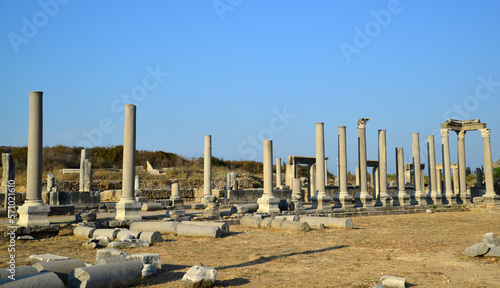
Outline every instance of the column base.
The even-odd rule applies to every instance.
[[[355,204],[354,198],[350,195],[346,193],[344,195],[343,193],[334,196],[333,199],[335,203],[333,208],[341,208],[345,209],[354,207],[354,202]]]
[[[393,206],[398,207],[409,207],[410,205],[410,196],[405,193],[406,192],[401,191],[398,193],[393,195]]]
[[[355,201],[355,207],[363,207],[361,208],[373,207],[373,196],[369,194],[366,192],[361,192],[361,193],[357,195],[354,197]]]
[[[280,199],[263,195],[262,197],[257,200],[257,202],[259,205],[257,212],[266,213],[279,213],[280,211],[278,204],[279,204]]]
[[[212,195],[203,195],[201,198],[201,203],[212,203],[216,202],[217,198],[216,196]]]
[[[122,221],[140,221],[142,220],[142,216],[140,215],[140,211],[142,207],[141,203],[137,202],[129,202],[121,201],[116,204],[116,213],[115,220]]]
[[[456,199],[456,195],[452,193],[443,193],[442,196],[442,204],[445,205],[451,205],[458,204]]]
[[[457,198],[457,203],[461,205],[471,205],[472,203],[471,199],[471,195],[469,194],[464,194],[466,195],[460,194],[458,194],[456,198]]]
[[[184,205],[183,199],[180,197],[172,197],[174,196],[170,197],[169,199],[172,203],[172,206],[175,206]]]
[[[326,195],[316,195],[311,199],[313,203],[312,209],[322,210],[331,210],[331,206],[330,204],[332,199],[330,196]]]
[[[209,219],[210,220],[215,220],[220,219],[220,212],[218,206],[214,203],[207,205],[207,206],[204,211],[203,215]]]
[[[28,227],[31,226],[36,226],[40,227],[49,226],[50,222],[48,218],[48,214],[50,211],[50,207],[42,203],[41,206],[39,202],[34,203],[30,203],[28,200],[26,203],[17,209],[19,215],[19,219],[16,225]]]
[[[431,191],[431,194],[427,196],[427,204],[431,206],[433,205],[436,206],[442,206],[442,195],[437,193],[432,193]]]
[[[423,207],[427,206],[427,195],[424,194],[420,191],[418,191],[410,195],[410,204],[413,206]]]
[[[375,206],[390,207],[392,206],[392,199],[390,195],[386,193],[382,193],[384,194],[380,194],[379,198],[376,203]]]
[[[500,207],[500,196],[499,196],[495,194],[486,194],[482,196],[483,202],[485,204],[487,208],[492,207]]]

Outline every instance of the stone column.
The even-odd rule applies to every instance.
[[[380,201],[383,207],[391,206],[391,196],[387,192],[387,163],[386,140],[386,131],[387,130],[383,129],[378,130],[379,142],[378,158],[379,164],[379,185]]]
[[[442,197],[442,192],[443,194],[442,186],[443,188],[442,181],[442,176],[441,169],[436,169],[436,178],[437,190],[437,194],[441,195],[441,199]],[[435,203],[438,204],[442,204],[442,202],[439,203]],[[442,201],[442,199],[440,200]]]
[[[356,186],[360,186],[360,181],[359,177],[360,175],[359,171],[359,167],[358,165],[355,169],[355,184]]]
[[[465,137],[466,131],[462,130],[457,132],[458,144],[458,158],[459,178],[460,191],[459,196],[460,200],[460,204],[471,204],[470,196],[467,192],[466,173],[466,168],[465,145]]]
[[[328,184],[328,171],[327,160],[324,161],[325,173],[325,179],[324,181],[326,187]]]
[[[282,187],[281,176],[281,158],[276,158],[276,184],[277,188],[281,188]]]
[[[80,169],[80,175],[79,180],[80,178],[79,185],[79,191],[81,192],[85,191],[84,188],[84,160],[87,159],[87,151],[85,148],[81,150]]]
[[[211,160],[212,156],[211,135],[205,135],[204,138],[204,192],[201,200],[203,203],[210,202],[214,202],[215,198],[212,194],[212,165]]]
[[[359,176],[360,185],[359,183],[360,190],[359,194],[355,196],[356,202],[356,206],[361,207],[372,207],[373,196],[368,193],[367,180],[367,164],[366,141],[366,134],[365,127],[366,129],[366,124],[369,119],[365,118],[362,118],[357,121],[358,126],[358,162],[359,172],[360,178]]]
[[[442,199],[441,192],[438,192],[437,187],[437,182],[436,175],[437,177],[436,165],[435,148],[435,144],[434,135],[427,135],[428,164],[429,186],[428,200],[428,204],[433,204],[439,206],[442,204]]]
[[[119,221],[139,221],[143,219],[140,215],[141,203],[136,202],[134,190],[135,183],[135,163],[136,141],[136,106],[132,104],[125,104],[124,134],[123,157],[122,188],[122,193],[120,201],[116,205],[116,214],[115,219]]]
[[[405,169],[404,156],[404,152],[402,147],[397,147],[396,150],[397,172],[397,180],[398,192],[392,196],[394,201],[392,205],[397,206],[405,207],[410,205],[409,201],[410,199],[409,195],[406,194],[405,187],[406,186],[405,179]]]
[[[292,182],[292,194],[291,199],[294,204],[294,210],[300,210],[304,208],[301,199],[301,183],[300,179],[294,178]]]
[[[140,189],[140,175],[136,175],[135,178],[134,185],[134,189],[135,191],[139,191]]]
[[[422,206],[427,204],[427,200],[425,195],[422,190],[422,184],[420,156],[419,137],[419,133],[412,133],[412,144],[414,176],[414,192],[411,196],[412,205]]]
[[[330,209],[330,205],[331,197],[326,194],[325,183],[325,158],[324,135],[324,123],[316,123],[316,182],[315,193],[317,190],[317,194],[312,201],[315,202],[313,207],[319,210],[325,210]]]
[[[491,145],[490,139],[491,129],[486,128],[484,129],[480,129],[483,141],[484,166],[485,182],[486,188],[486,192],[483,196],[484,202],[487,207],[500,207],[500,197],[495,194],[494,188],[492,164]]]
[[[293,178],[296,178],[296,176],[294,173],[293,169],[294,167],[292,162],[292,157],[290,154],[287,158],[286,167],[286,169],[285,174],[286,172],[285,181],[285,185],[290,186],[290,188],[293,184],[292,185]]]
[[[264,140],[263,143],[263,179],[264,181],[263,194],[257,201],[259,205],[258,212],[269,213],[279,213],[280,211],[278,205],[279,199],[274,197],[273,190],[273,159],[272,144],[272,140]]]
[[[49,226],[50,224],[48,217],[50,210],[49,206],[44,204],[41,197],[42,189],[42,156],[43,134],[43,92],[35,91],[29,93],[30,97],[29,104],[29,123],[28,146],[27,177],[27,186],[26,199],[25,204],[18,208],[19,218],[17,225],[22,226]]]
[[[335,203],[335,208],[349,208],[353,207],[354,202],[354,198],[348,194],[347,185],[347,159],[346,130],[346,126],[338,126],[338,171],[339,193],[334,197]]]
[[[444,187],[444,191],[442,196],[442,200],[443,204],[447,205],[451,205],[456,201],[456,197],[453,193],[452,189],[451,172],[450,152],[449,145],[449,135],[450,129],[442,129],[440,130],[442,141],[443,165]]]
[[[9,153],[2,153],[2,165],[3,169],[2,178],[1,189],[0,187],[1,192],[4,196],[4,211],[8,211],[8,204],[9,184],[14,187],[15,181],[15,163],[13,158],[11,154]]]
[[[454,195],[459,197],[460,190],[459,177],[459,172],[458,163],[451,163],[452,174],[453,182],[453,187]]]
[[[307,198],[307,202],[312,201],[312,199],[316,197],[317,196],[316,181],[317,174],[316,173],[316,164],[310,164],[312,165],[308,165],[308,185]]]
[[[91,161],[87,158],[87,150],[82,148],[81,152],[80,173],[79,191],[81,192],[92,191],[92,165]]]

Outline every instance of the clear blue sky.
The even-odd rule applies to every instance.
[[[213,156],[234,160],[250,159],[262,161],[262,138],[273,139],[274,155],[286,161],[287,154],[315,156],[315,122],[325,122],[326,157],[330,157],[329,170],[335,172],[338,126],[347,126],[348,170],[354,172],[357,160],[357,118],[372,118],[367,125],[368,159],[377,159],[377,130],[386,128],[389,172],[395,172],[394,147],[405,147],[405,162],[411,162],[411,133],[418,132],[423,146],[427,135],[436,133],[436,146],[440,146],[439,125],[449,118],[464,119],[478,118],[492,129],[492,159],[500,160],[500,22],[498,1],[276,1],[221,0],[213,1],[0,1],[1,27],[0,56],[2,123],[0,145],[27,146],[29,91],[44,91],[44,145],[95,146],[119,145],[123,144],[123,105],[129,103],[137,104],[137,149],[167,151],[190,157],[202,156],[204,135],[212,134]],[[471,132],[466,136],[467,165],[475,169],[483,164],[482,140],[479,132]],[[455,134],[450,139],[452,161],[457,162]],[[441,152],[436,161],[441,164]]]

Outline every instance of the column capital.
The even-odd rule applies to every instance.
[[[459,131],[455,131],[457,134],[458,139],[464,139],[465,137],[466,132],[465,130],[461,130]]]
[[[441,137],[448,137],[449,135],[449,133],[451,129],[445,128],[441,129],[440,128]]]
[[[485,129],[479,129],[479,130],[481,133],[482,138],[489,138],[491,133],[491,129],[487,128],[483,128]]]
[[[358,128],[364,128],[366,127],[366,123],[371,119],[365,118],[360,118],[359,120],[358,118],[357,125],[358,123]]]

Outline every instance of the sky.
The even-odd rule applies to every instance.
[[[387,129],[388,173],[395,173],[395,147],[404,147],[406,162],[412,162],[412,133],[419,133],[422,162],[427,163],[426,135],[435,135],[438,164],[442,162],[440,126],[447,119],[479,119],[491,128],[492,160],[500,160],[500,22],[498,1],[307,1],[222,0],[190,1],[99,1],[41,0],[37,1],[0,1],[0,15],[2,19],[0,48],[1,146],[27,146],[29,91],[43,91],[43,144],[91,147],[123,144],[124,104],[137,104],[137,150],[161,150],[189,157],[199,157],[203,154],[204,135],[212,135],[212,155],[227,160],[262,160],[262,139],[273,139],[273,155],[286,161],[288,155],[315,156],[315,122],[325,122],[325,153],[329,159],[328,170],[336,174],[338,126],[347,126],[348,170],[354,173],[357,162],[357,118],[371,118],[366,127],[368,160],[378,158],[378,129]],[[481,133],[473,130],[465,136],[467,165],[474,169],[484,164]],[[454,133],[450,135],[451,162],[457,162],[457,141]]]

